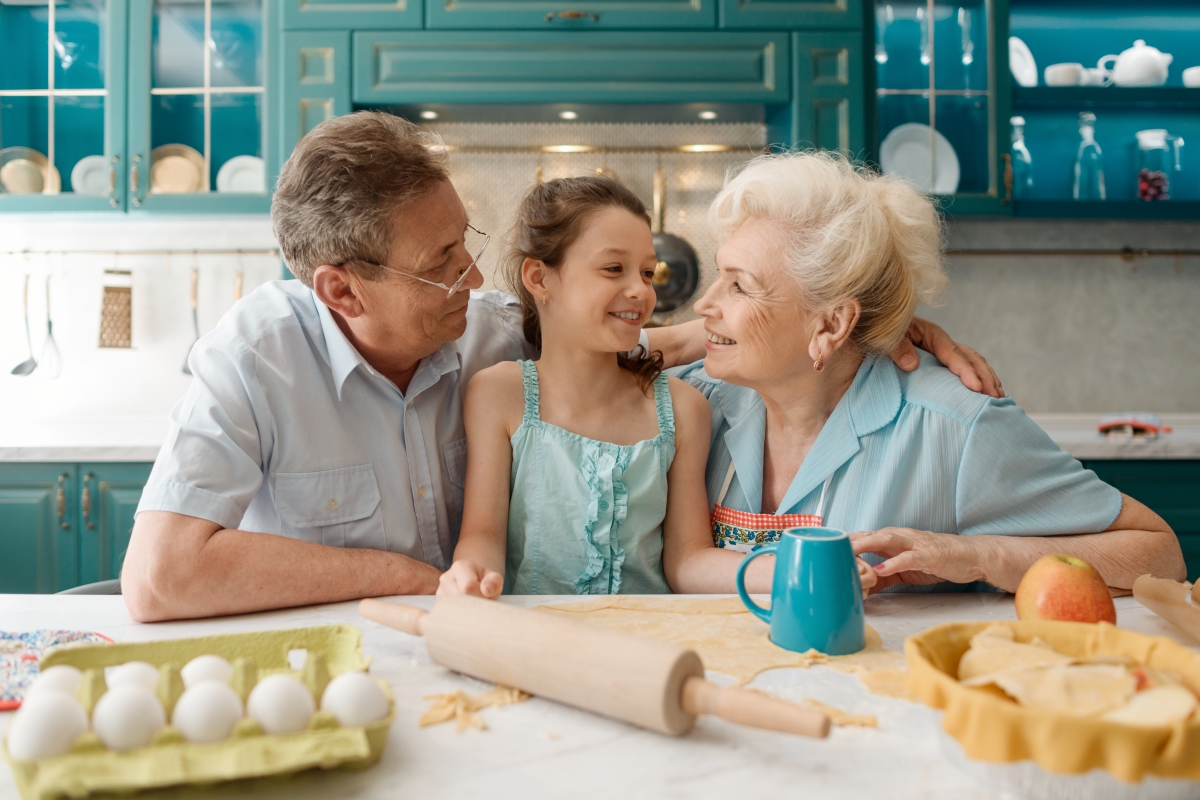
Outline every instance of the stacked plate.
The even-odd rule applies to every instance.
[[[917,123],[907,123],[894,128],[883,141],[880,148],[880,163],[884,173],[896,175],[912,183],[915,188],[927,194],[950,195],[957,191],[960,179],[960,165],[956,152],[948,140],[940,132],[932,131],[928,125]]]
[[[174,194],[204,192],[208,191],[204,156],[191,147],[181,144],[168,144],[153,149],[151,156],[150,194]]]
[[[0,150],[0,191],[13,194],[58,194],[61,189],[61,179],[57,169],[50,165],[45,155],[31,148],[23,147],[9,147]]]

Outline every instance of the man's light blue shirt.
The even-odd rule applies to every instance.
[[[405,393],[367,363],[339,329],[327,308],[298,280],[265,284],[236,305],[192,350],[189,363],[195,379],[171,414],[171,428],[141,499],[138,511],[166,511],[207,519],[224,527],[283,535],[330,546],[374,548],[403,554],[444,569],[449,565],[461,520],[467,451],[461,405],[468,380],[478,371],[501,361],[536,357],[521,331],[521,310],[515,298],[498,292],[472,293],[464,336],[423,359]]]
[[[972,392],[930,355],[921,352],[921,365],[912,373],[903,372],[885,357],[868,357],[822,429],[775,513],[816,514],[823,483],[832,476],[823,511],[826,526],[850,532],[905,527],[951,534],[1047,535],[1101,532],[1109,527],[1122,509],[1122,495],[1058,447],[1010,398],[996,399]],[[675,372],[708,396],[712,413],[712,440],[706,478],[710,506],[716,501],[732,460],[736,471],[722,505],[755,514],[761,511],[766,410],[757,392],[710,378],[700,362]],[[899,590],[930,590],[926,587],[893,587]]]

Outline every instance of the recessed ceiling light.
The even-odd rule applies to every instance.
[[[699,119],[706,120],[714,120],[718,118],[718,112],[711,110],[704,110],[698,113]]]
[[[566,110],[559,112],[559,117],[564,120],[576,120],[578,117],[578,112],[571,110]]]
[[[420,112],[420,118],[427,120],[436,120],[439,116],[438,112],[431,110],[425,110]]]

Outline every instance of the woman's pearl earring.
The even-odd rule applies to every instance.
[[[814,362],[813,368],[815,372],[819,372],[823,371],[825,364],[824,360],[818,360]]]

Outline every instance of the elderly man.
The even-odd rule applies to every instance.
[[[431,135],[391,114],[362,112],[324,122],[302,140],[280,174],[271,212],[284,259],[299,280],[267,283],[242,301],[194,348],[189,361],[194,383],[173,411],[171,428],[142,497],[121,577],[127,608],[140,621],[213,616],[374,596],[435,593],[441,569],[449,565],[461,518],[466,457],[461,398],[471,376],[498,361],[536,357],[522,335],[519,305],[501,292],[471,293],[484,282],[475,264],[489,238],[470,225],[463,205],[449,181],[446,161]],[[972,389],[1000,392],[993,374],[971,350],[960,350],[935,326],[917,322],[909,335],[949,365]],[[652,331],[648,341],[671,365],[703,357],[703,328],[695,323]],[[902,367],[915,368],[918,359],[909,343],[894,356]]]

